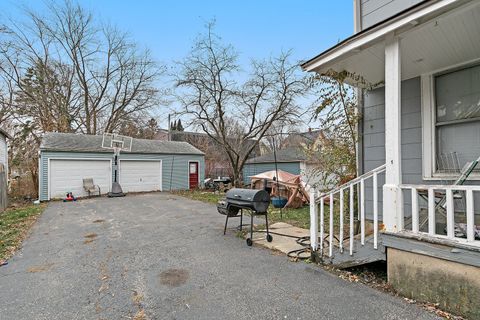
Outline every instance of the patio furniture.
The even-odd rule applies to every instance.
[[[102,195],[101,194],[101,190],[99,186],[94,184],[93,179],[94,178],[84,178],[83,181],[83,187],[84,189],[88,194],[89,199],[91,196],[91,194],[96,193],[98,190],[98,196]]]
[[[463,185],[474,170],[480,160],[480,157],[473,161],[467,162],[461,170],[456,152],[448,154],[441,154],[437,160],[439,172],[449,175],[459,174],[451,186],[459,185]],[[437,211],[445,217],[446,217],[446,192],[434,191],[435,211]],[[456,206],[462,211],[465,212],[465,198],[464,191],[457,191],[459,190],[453,192],[453,200],[458,202]],[[428,190],[421,190],[418,194],[424,201],[428,202]],[[428,220],[428,216],[419,224],[420,228],[424,226]],[[455,230],[460,230],[457,223],[455,223]],[[444,185],[448,185],[448,181],[442,181]],[[458,236],[463,233],[459,231]],[[457,237],[457,232],[455,232],[455,233]]]

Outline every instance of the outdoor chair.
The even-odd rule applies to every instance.
[[[101,190],[99,186],[94,184],[93,179],[94,178],[84,178],[83,181],[83,186],[84,190],[88,193],[88,197],[90,198],[92,194],[96,193],[98,189],[98,196],[102,195],[101,194]]]
[[[440,155],[438,159],[437,159],[439,171],[445,174],[449,174],[456,178],[451,186],[459,185],[463,185],[472,173],[480,161],[480,157],[473,161],[466,163],[461,170],[456,152],[453,153],[444,155]],[[446,217],[446,193],[443,191],[435,191],[434,194],[435,210],[445,217]],[[458,202],[455,206],[461,211],[465,212],[465,198],[464,191],[453,191],[453,200]],[[428,202],[428,190],[420,190],[418,194],[425,202]],[[461,237],[462,232],[456,230],[460,228],[458,223],[455,223],[455,235]],[[428,220],[428,216],[422,221],[420,223],[420,229],[424,226]],[[446,185],[450,184],[446,181],[442,181]]]

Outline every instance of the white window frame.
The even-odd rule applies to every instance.
[[[436,164],[436,126],[435,128],[436,116],[435,85],[434,79],[437,75],[463,69],[479,63],[480,59],[476,59],[474,60],[451,66],[421,75],[421,106],[422,128],[422,174],[424,180],[446,180],[458,177],[454,174],[439,173],[435,172]],[[480,181],[480,173],[473,173],[469,176],[469,180]]]

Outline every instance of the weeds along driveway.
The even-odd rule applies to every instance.
[[[361,284],[346,282],[314,265],[290,262],[285,256],[279,256],[263,248],[246,246],[244,240],[236,237],[233,231],[223,237],[224,218],[216,212],[215,206],[164,193],[156,193],[109,199],[105,198],[85,200],[72,203],[52,202],[41,216],[22,248],[8,265],[0,268],[0,319],[258,319],[434,319],[433,315],[400,299],[376,291]]]

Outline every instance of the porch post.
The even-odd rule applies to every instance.
[[[399,186],[402,182],[401,159],[401,69],[400,40],[392,34],[387,37],[385,49],[385,139],[386,161],[386,182],[383,188],[383,221],[386,231],[393,232],[399,231],[403,229],[403,199],[401,190]]]

